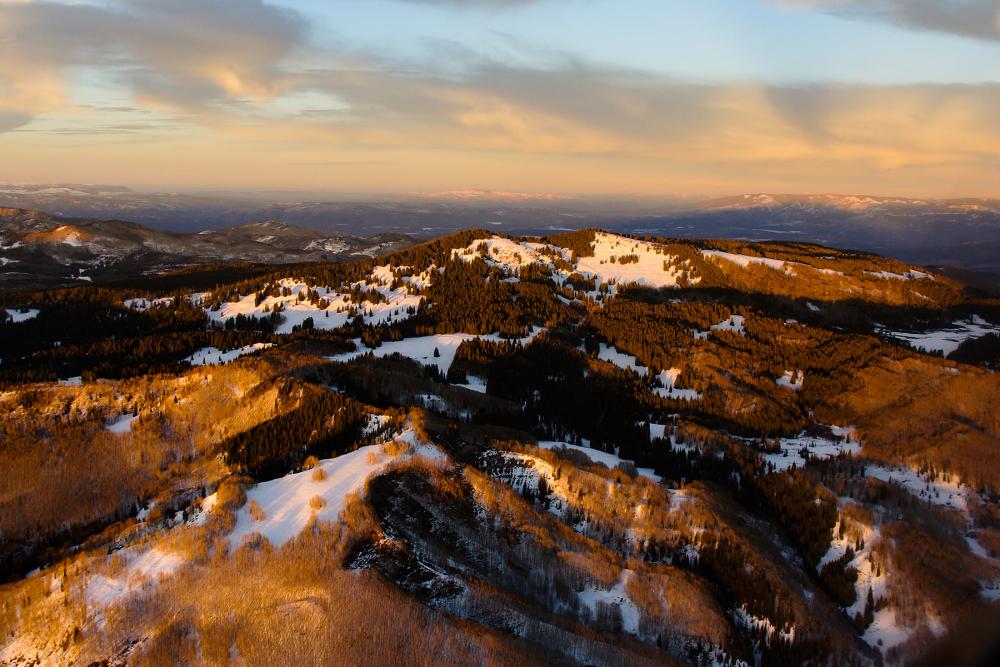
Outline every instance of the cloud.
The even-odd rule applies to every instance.
[[[6,87],[8,106],[19,106],[25,111],[43,111],[64,102],[64,81],[72,67],[99,68],[127,86],[138,100],[182,108],[205,105],[236,98],[266,98],[282,91],[286,74],[279,65],[304,39],[307,23],[295,13],[255,0],[118,0],[106,5],[68,4],[47,1],[26,3],[0,3],[0,27],[6,39],[0,40],[0,89]]]
[[[318,72],[301,84],[336,95],[345,106],[334,113],[309,117],[311,131],[327,130],[336,141],[360,145],[507,151],[511,153],[610,156],[707,164],[725,161],[745,164],[799,160],[849,164],[865,163],[878,171],[947,162],[991,164],[1000,147],[1000,128],[992,120],[1000,111],[1000,84],[876,86],[831,84],[787,85],[692,83],[643,72],[601,67],[570,61],[545,69],[517,68],[487,61],[470,68],[463,76],[444,78],[383,69]]]
[[[0,109],[0,133],[11,131],[28,123],[31,119],[31,115],[21,112]]]
[[[540,3],[543,0],[397,0],[414,4],[457,7],[462,8],[477,8],[496,9],[509,8]]]
[[[38,164],[37,169],[93,168],[92,149],[103,135],[104,164],[119,160],[127,178],[146,166],[153,179],[171,158],[201,165],[203,178],[278,179],[270,186],[323,185],[309,170],[340,169],[408,189],[472,187],[512,190],[532,189],[529,178],[544,178],[543,188],[655,190],[693,182],[719,190],[776,187],[881,190],[877,183],[906,183],[923,188],[961,182],[970,187],[1000,183],[1000,84],[879,86],[823,84],[793,85],[686,81],[644,71],[607,66],[547,53],[544,66],[517,66],[471,54],[432,54],[426,62],[394,62],[377,55],[310,47],[303,17],[258,0],[121,0],[103,6],[47,2],[0,4],[0,132],[10,164]],[[81,82],[81,72],[97,72],[121,94],[103,101],[68,99]],[[855,11],[862,2],[850,0],[834,5],[826,1],[829,11]],[[85,177],[115,180],[112,172]],[[146,123],[135,115],[153,110]]]
[[[777,0],[782,5],[820,8],[833,14],[859,19],[884,21],[911,29],[946,33],[984,40],[1000,41],[1000,0]]]

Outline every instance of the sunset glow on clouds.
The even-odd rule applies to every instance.
[[[382,1],[131,0],[79,2],[0,2],[0,180],[20,182],[96,182],[185,189],[269,187],[383,192],[467,188],[603,194],[711,194],[753,190],[866,192],[880,194],[1000,196],[1000,2],[912,0],[711,0],[699,4],[667,0],[436,0]]]

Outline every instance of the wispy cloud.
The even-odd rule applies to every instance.
[[[0,135],[18,136],[25,156],[48,135],[48,157],[72,150],[59,137],[117,135],[130,138],[114,149],[130,164],[157,154],[148,147],[160,137],[165,150],[185,145],[186,155],[203,160],[210,175],[217,160],[252,162],[247,155],[267,155],[269,165],[343,169],[386,166],[405,179],[440,173],[436,187],[526,187],[515,179],[547,164],[550,190],[593,182],[615,184],[614,189],[654,189],[679,178],[707,183],[745,183],[749,175],[787,182],[806,179],[843,188],[845,183],[939,183],[960,178],[968,182],[1000,182],[1000,124],[1000,84],[946,85],[779,84],[754,82],[696,82],[551,52],[512,64],[466,50],[456,62],[454,45],[440,44],[422,61],[393,61],[375,52],[338,51],[335,44],[311,45],[309,24],[302,16],[257,0],[122,0],[103,6],[46,2],[7,4],[0,2],[0,123]],[[106,103],[74,99],[74,84],[81,71],[97,71],[121,93]],[[861,1],[842,0],[835,11],[856,10]],[[144,138],[142,156],[125,152]],[[502,171],[509,183],[484,180]],[[276,177],[300,178],[292,168]],[[135,122],[141,112],[149,113],[148,122]]]
[[[534,4],[544,1],[545,0],[396,0],[398,1],[418,4],[467,8],[493,9],[508,8]]]
[[[0,24],[6,37],[0,41],[0,84],[7,94],[7,104],[20,106],[25,111],[43,110],[61,102],[69,67],[104,68],[132,91],[135,98],[149,104],[188,107],[243,97],[269,97],[284,90],[284,73],[280,62],[303,41],[307,25],[299,15],[257,0],[118,0],[106,5],[68,4],[47,1],[0,4]]]
[[[851,18],[882,21],[912,29],[947,33],[984,40],[1000,41],[1000,0],[777,0],[782,5],[813,7]]]

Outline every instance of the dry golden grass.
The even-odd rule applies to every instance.
[[[233,555],[187,571],[186,576],[164,580],[144,598],[134,598],[107,611],[105,625],[86,638],[80,654],[83,661],[98,660],[117,654],[133,637],[147,638],[128,658],[131,665],[190,664],[277,664],[322,665],[331,663],[357,665],[398,665],[538,664],[528,647],[515,640],[437,615],[369,573],[343,571],[331,553],[337,551],[339,529],[319,525],[280,549],[239,549]]]
[[[670,497],[662,486],[643,476],[631,475],[619,469],[610,469],[590,464],[582,455],[570,450],[547,450],[536,447],[514,444],[513,450],[543,462],[553,469],[553,479],[547,481],[549,492],[558,495],[566,505],[570,517],[586,517],[585,534],[602,540],[606,543],[617,542],[626,553],[635,553],[648,547],[665,549],[676,544],[678,531],[684,527],[676,515],[672,514]]]
[[[872,268],[863,263],[855,267],[842,260],[828,267],[843,271],[843,275],[833,276],[805,267],[795,266],[793,279],[783,272],[760,264],[753,264],[743,267],[722,259],[713,259],[712,263],[728,284],[742,291],[785,295],[790,297],[832,302],[855,298],[861,293],[867,301],[893,305],[926,307],[928,296],[941,305],[959,302],[962,297],[962,284],[939,275],[935,281],[904,281],[878,278],[862,272]],[[894,260],[880,259],[882,265],[896,264],[890,268],[904,274],[910,267]],[[809,261],[822,268],[826,263],[811,257]],[[731,248],[737,253],[739,248]]]
[[[251,519],[256,522],[261,522],[265,520],[266,514],[256,499],[251,499],[247,504],[248,513]]]
[[[247,497],[242,484],[237,478],[229,477],[222,482],[219,486],[216,493],[216,503],[213,510],[218,511],[228,510],[231,511],[241,507],[246,501]]]
[[[383,444],[382,449],[383,453],[390,458],[394,458],[410,452],[413,448],[409,443],[398,440],[393,440]]]
[[[295,407],[295,399],[279,398],[279,385],[288,381],[266,374],[261,364],[249,363],[232,366],[200,368],[178,377],[149,376],[123,381],[102,381],[69,388],[52,384],[28,386],[0,394],[0,514],[0,534],[13,543],[32,543],[93,522],[108,523],[134,513],[137,504],[154,499],[169,501],[179,489],[216,486],[227,474],[214,449],[227,437]],[[107,419],[123,413],[139,413],[130,432],[115,434],[104,429]]]
[[[641,630],[653,636],[667,628],[692,636],[705,638],[719,645],[724,645],[728,635],[728,624],[723,612],[703,581],[691,574],[671,566],[633,562],[629,565],[634,574],[626,579],[626,589],[630,598],[641,610]]]
[[[991,557],[996,558],[1000,558],[1000,529],[994,528],[983,528],[978,531],[976,537],[980,544],[984,547]]]

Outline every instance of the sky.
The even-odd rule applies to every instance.
[[[109,183],[150,190],[197,191],[225,189],[392,193],[480,190],[565,195],[710,196],[754,192],[829,192],[928,197],[1000,196],[1000,0],[272,0],[95,0],[75,2],[0,0],[0,183]]]

